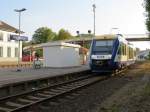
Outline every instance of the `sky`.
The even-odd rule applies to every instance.
[[[21,28],[30,39],[31,39],[34,32],[37,28],[46,26],[50,28],[55,32],[57,32],[62,28],[66,29],[74,35],[76,35],[76,31],[80,31],[80,33],[87,33],[90,29],[93,33],[93,15],[92,4],[95,3],[96,5],[96,35],[107,34],[112,32],[112,28],[118,28],[118,32],[124,34],[143,34],[147,33],[147,31],[145,25],[145,20],[144,11],[145,11],[142,5],[143,1],[144,0],[1,0],[0,15],[1,13],[0,20],[1,20],[15,27],[18,27],[18,14],[13,10],[15,9],[19,9],[24,8],[28,9],[24,12],[22,12],[21,21]],[[146,44],[149,45],[149,43]]]

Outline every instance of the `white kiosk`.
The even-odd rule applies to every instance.
[[[71,44],[62,42],[48,42],[50,43],[46,43],[42,44],[43,50],[43,56],[44,60],[43,65],[45,67],[69,67],[80,66],[80,60],[79,51],[80,45]]]

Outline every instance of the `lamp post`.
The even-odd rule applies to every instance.
[[[95,19],[95,13],[96,5],[95,4],[91,5],[93,6],[93,12],[94,16],[93,20],[94,19],[93,24],[93,28],[94,38],[95,36],[95,26],[96,28]]]
[[[19,16],[18,14],[19,18],[19,28],[18,35],[19,33],[18,42],[18,67],[17,71],[21,71],[20,66],[20,40],[21,26],[21,12],[25,11],[27,9],[24,8],[20,9],[16,9],[13,11],[18,12]]]

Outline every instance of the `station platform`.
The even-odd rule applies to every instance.
[[[18,69],[16,68],[0,68],[0,87],[4,87],[2,86],[6,85],[13,83],[16,83],[24,81],[27,81],[34,80],[42,78],[47,78],[48,76],[48,78],[52,77],[59,76],[66,74],[77,72],[89,70],[89,67],[87,65],[83,65],[83,66],[74,67],[60,68],[43,68],[39,69],[27,68],[21,68],[21,71],[19,72],[15,71]]]

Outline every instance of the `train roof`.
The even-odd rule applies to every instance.
[[[95,39],[106,40],[111,40],[116,38],[116,35],[107,34],[105,35],[100,35],[95,37]]]
[[[119,34],[114,35],[108,34],[109,35],[104,35],[96,36],[95,39],[98,40],[113,40],[117,38],[118,38],[120,42],[122,42],[126,44],[128,44],[128,42],[123,35]]]
[[[102,40],[110,40],[115,39],[119,37],[120,37],[120,38],[124,36],[120,34],[106,34],[104,35],[96,36],[95,39]]]

